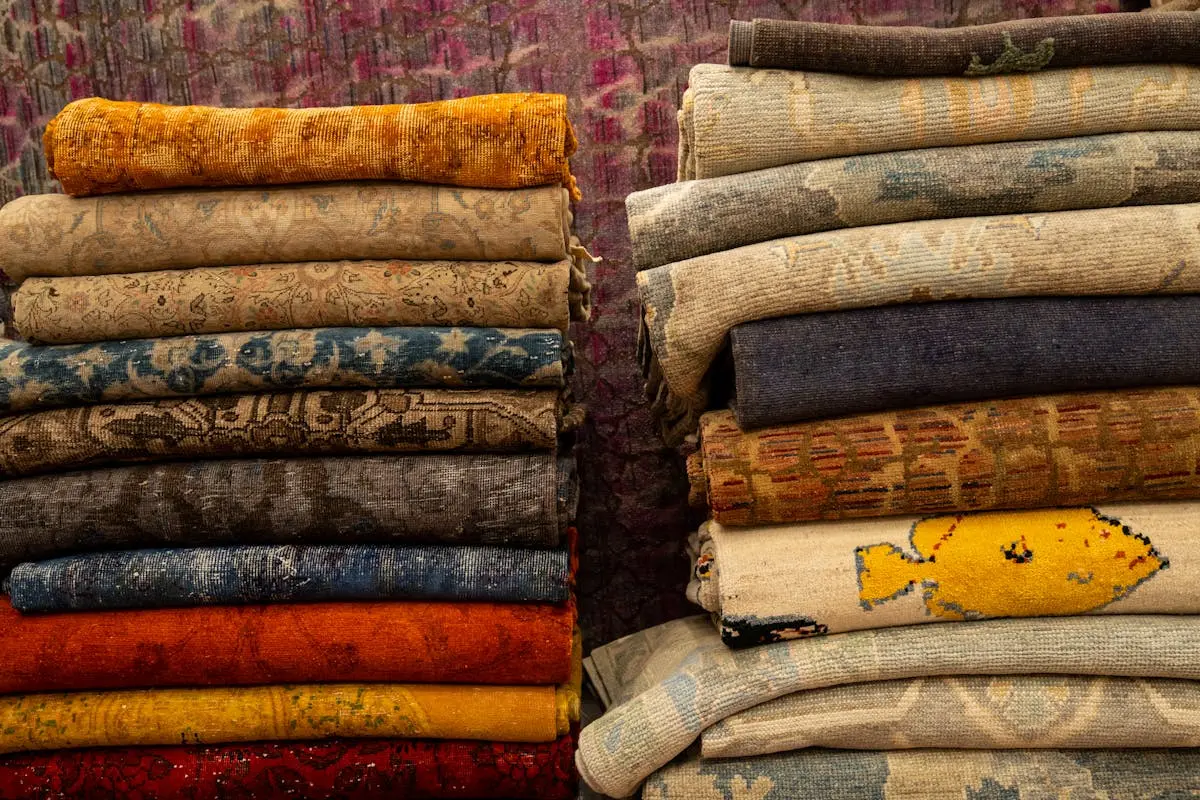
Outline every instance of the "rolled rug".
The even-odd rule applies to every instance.
[[[411,800],[468,800],[481,797],[502,797],[517,800],[576,800],[578,779],[574,769],[575,734],[567,734],[547,743],[482,742],[461,740],[345,739],[317,742],[268,742],[228,745],[81,749],[11,755],[0,759],[0,798],[127,796],[133,786],[141,800],[175,800],[179,798],[261,798],[283,793],[296,800],[378,800],[385,797],[402,797]]]
[[[34,276],[77,276],[201,267],[310,261],[420,259],[475,261],[481,260],[558,261],[569,257],[571,216],[568,193],[560,186],[496,190],[375,181],[216,189],[169,190],[75,198],[60,194],[26,195],[0,206],[0,269],[15,283]]]
[[[581,732],[577,764],[585,781],[596,791],[616,797],[629,797],[646,778],[686,750],[705,729],[738,712],[794,692],[871,681],[955,675],[1084,675],[1200,679],[1200,617],[1138,615],[1103,618],[1071,617],[970,622],[956,625],[906,626],[770,644],[746,650],[729,650],[706,617],[686,618],[636,634],[593,651],[587,669],[594,682],[598,673],[611,709]]]
[[[16,565],[5,583],[14,608],[24,613],[54,611],[272,603],[383,600],[438,600],[512,602],[567,602],[571,589],[570,554],[566,547],[551,550],[486,546],[292,545],[242,545],[225,547],[136,550],[81,554]]]
[[[394,328],[322,328],[267,332],[242,332],[38,347],[21,342],[0,343],[0,414],[119,400],[313,388],[509,387],[563,387],[570,352],[560,331],[525,329],[398,327]]]
[[[792,316],[737,326],[730,333],[736,396],[733,408],[740,428],[753,429],[813,419],[949,402],[1128,387],[1200,384],[1200,294],[1175,297],[1114,297],[1012,298],[883,307]]]
[[[0,573],[17,564],[85,551],[242,544],[334,543],[404,543],[433,542],[555,548],[563,540],[577,504],[578,486],[574,457],[547,452],[516,454],[427,454],[262,460],[209,460],[99,469],[0,482],[0,506],[7,510],[0,522]]]
[[[0,598],[0,643],[7,657],[0,661],[0,691],[4,694],[172,686],[222,686],[309,682],[523,684],[565,684],[572,674],[572,629],[576,618],[574,604],[531,604],[471,602],[374,602],[280,604],[110,611],[83,611],[67,614],[20,615],[5,598]]]
[[[972,76],[1033,72],[1045,69],[1110,64],[1149,63],[1200,63],[1200,53],[1194,44],[1200,40],[1200,16],[1183,11],[1145,14],[1120,13],[1022,19],[975,26],[944,28],[856,25],[762,19],[729,23],[729,65],[885,76],[967,75]]]
[[[492,328],[554,328],[565,332],[571,320],[588,318],[591,289],[579,263],[563,260],[552,264],[508,261],[485,262],[341,261],[202,268],[129,274],[27,279],[11,294],[15,329],[28,341],[55,344],[231,332],[332,327],[422,326]]]
[[[724,525],[741,526],[842,518],[1191,499],[1200,498],[1200,387],[1182,387],[1055,395],[927,407],[808,422],[743,433],[729,411],[707,413],[703,420],[699,451],[688,460],[693,501]]]
[[[673,183],[630,194],[626,199],[634,265],[641,270],[774,239],[851,227],[929,219],[1157,204],[1186,203],[1200,200],[1200,144],[1192,131],[1157,131],[936,148],[823,159],[709,179]]]
[[[1048,139],[1134,131],[1200,129],[1200,67],[1186,64],[1136,64],[1054,69],[1036,73],[982,77],[930,77],[894,80],[820,72],[754,69],[702,63],[692,67],[679,116],[680,139],[679,180],[710,178],[830,157],[1006,141]]]
[[[555,449],[560,431],[574,423],[574,412],[564,416],[559,391],[507,390],[366,389],[176,398],[54,409],[0,417],[0,477],[8,478],[118,464],[178,460],[283,456],[319,456],[427,452],[519,452]]]
[[[47,124],[43,141],[48,169],[70,196],[191,186],[226,186],[358,180],[392,180],[504,189],[563,183],[579,197],[567,160],[578,144],[567,116],[566,96],[555,94],[517,93],[485,95],[419,104],[290,109],[177,106],[88,98],[71,102]]]
[[[862,683],[787,695],[726,718],[703,732],[701,753],[706,758],[741,758],[813,747],[877,750],[926,748],[984,750],[994,749],[1165,748],[1197,747],[1200,738],[1200,682],[1190,680],[1116,678],[1063,675],[932,677]]]
[[[921,517],[894,517],[747,528],[727,528],[708,522],[698,534],[696,564],[687,595],[717,619],[723,641],[734,647],[870,628],[987,618],[1088,614],[1200,614],[1200,502],[1178,502],[977,513]]]
[[[637,273],[644,314],[643,362],[655,406],[672,443],[695,431],[696,417],[708,406],[706,377],[731,328],[742,323],[807,313],[934,301],[1039,296],[1200,294],[1200,204],[1052,212],[1040,215],[996,216],[914,222],[839,230],[766,242]]]
[[[346,683],[162,689],[0,696],[0,753],[91,747],[120,747],[270,741],[297,741],[333,738],[420,738],[520,742],[550,742],[569,732],[571,723],[578,720],[578,690],[570,686],[489,686],[380,683]]]
[[[927,750],[870,752],[815,749],[742,760],[709,760],[691,756],[664,767],[649,778],[642,793],[643,800],[740,800],[746,786],[753,786],[756,800],[792,800],[815,797],[824,800],[859,800],[865,797],[908,797],[926,800],[960,800],[965,797],[1001,796],[1009,800],[1044,800],[1066,796],[1101,800],[1142,800],[1191,795],[1200,775],[1200,753],[1193,749],[1159,750],[1024,751],[1020,750],[966,751]]]

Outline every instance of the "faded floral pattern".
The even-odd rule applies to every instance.
[[[846,2],[730,0],[356,0],[10,0],[0,22],[0,200],[51,189],[39,140],[45,123],[70,100],[92,95],[180,104],[305,106],[423,101],[480,93],[528,90],[566,93],[581,145],[571,163],[585,197],[577,209],[577,229],[586,246],[606,259],[592,270],[595,310],[591,324],[577,326],[576,395],[589,406],[591,423],[582,435],[581,620],[590,646],[685,613],[683,544],[689,527],[683,466],[652,429],[635,358],[637,306],[624,208],[627,193],[674,180],[676,165],[676,111],[692,64],[724,61],[727,21],[761,16],[862,23],[948,25],[977,24],[1017,17],[1116,10],[1116,0],[850,0]]]

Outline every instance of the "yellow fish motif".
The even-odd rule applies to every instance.
[[[1168,560],[1157,553],[1148,538],[1090,508],[1076,508],[938,516],[918,521],[909,536],[916,558],[889,542],[855,549],[861,605],[866,611],[921,587],[929,614],[957,620],[988,617],[1072,615],[1094,610],[1130,594],[1136,587],[1168,566]]]

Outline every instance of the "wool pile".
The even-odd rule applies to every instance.
[[[934,30],[755,20],[730,24],[729,65],[696,65],[681,103],[678,183],[632,194],[627,205],[644,320],[639,354],[665,441],[685,451],[693,506],[707,518],[688,542],[689,599],[707,614],[648,629],[597,649],[584,661],[590,684],[608,711],[582,731],[577,763],[586,783],[608,796],[671,800],[897,797],[1189,797],[1200,785],[1200,671],[1200,366],[1200,12],[1149,11]]]
[[[572,366],[570,324],[589,316],[588,253],[573,236],[571,202],[580,195],[567,163],[576,146],[563,95],[509,93],[416,105],[296,109],[175,107],[92,98],[69,103],[46,129],[47,162],[66,194],[23,196],[0,209],[0,268],[11,281],[12,337],[0,343],[0,569],[4,575],[0,723],[0,785],[33,796],[107,797],[135,778],[140,797],[265,796],[286,771],[288,797],[453,797],[574,798],[581,667],[574,592],[578,482],[572,436],[583,414],[565,388]]]

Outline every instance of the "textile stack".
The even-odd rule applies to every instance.
[[[574,797],[580,671],[573,584],[577,481],[570,434],[579,417],[564,389],[571,362],[568,326],[588,313],[587,253],[571,235],[573,134],[562,95],[511,94],[411,105],[290,110],[180,107],[89,99],[68,104],[45,131],[47,162],[67,194],[23,197],[0,209],[0,246],[19,340],[0,344],[0,566],[7,578],[0,637],[0,795],[7,797]]]
[[[899,797],[1184,797],[1200,786],[1200,732],[1200,176],[1200,14],[1166,12],[1034,20],[960,29],[873,28],[759,20],[731,25],[729,66],[695,66],[680,111],[680,183],[630,195],[627,205],[644,314],[642,358],[667,441],[688,446],[692,499],[709,517],[690,544],[694,568],[688,596],[710,615],[672,622],[601,647],[584,665],[608,712],[582,732],[577,762],[587,783],[608,795],[674,800]]]

